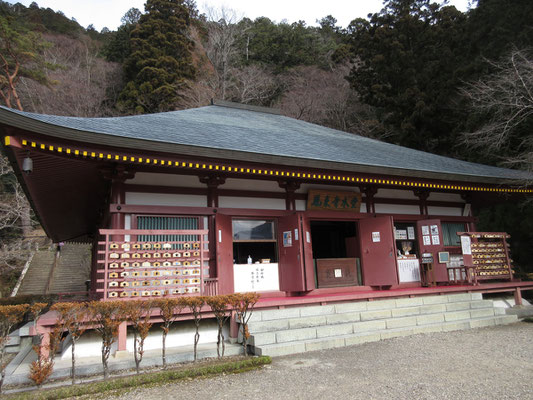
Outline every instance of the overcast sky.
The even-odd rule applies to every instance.
[[[341,26],[346,27],[350,21],[358,17],[365,17],[370,13],[378,12],[382,7],[383,0],[269,0],[265,1],[253,0],[197,0],[198,7],[201,12],[205,12],[208,7],[216,8],[225,7],[237,11],[240,16],[244,16],[254,19],[261,16],[265,16],[277,22],[286,20],[290,23],[300,20],[306,21],[308,25],[315,25],[316,20],[328,15],[333,15]],[[61,11],[69,18],[75,18],[82,26],[86,27],[91,24],[99,31],[104,27],[114,30],[119,26],[121,17],[132,7],[139,8],[143,13],[145,0],[38,0],[37,3],[40,7],[51,8],[56,11]],[[469,0],[450,0],[450,4],[454,5],[463,12],[467,9]],[[6,0],[11,3],[19,2],[27,6],[33,2],[32,0]]]

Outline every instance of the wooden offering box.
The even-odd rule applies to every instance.
[[[316,262],[317,278],[318,288],[324,288],[342,286],[354,286],[359,284],[357,270],[357,258],[336,258],[334,259],[317,259]]]
[[[509,256],[509,247],[506,239],[511,236],[504,232],[461,232],[457,234],[461,236],[464,266],[474,267],[477,280],[502,279],[512,279],[513,270],[511,265],[512,261]]]

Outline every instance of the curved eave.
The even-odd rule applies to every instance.
[[[312,158],[301,158],[236,150],[231,150],[202,146],[185,145],[152,140],[133,138],[70,128],[41,121],[16,113],[4,108],[0,108],[0,119],[6,127],[20,129],[54,138],[101,146],[109,146],[117,148],[190,156],[213,158],[296,167],[303,167],[375,174],[385,174],[400,177],[411,177],[450,181],[483,183],[501,185],[517,185],[517,179],[475,174],[451,173],[439,171],[399,168],[383,165],[373,165],[354,163],[344,163]]]
[[[30,174],[26,174],[21,171],[22,161],[26,154],[26,150],[13,147],[4,147],[7,155],[30,204],[41,225],[49,237],[55,242],[74,240],[75,241],[89,241],[91,235],[95,233],[103,214],[103,207],[106,203],[108,188],[99,171],[102,166],[97,163],[89,163],[83,160],[67,159],[51,154],[36,152],[32,154],[32,158],[39,167]]]

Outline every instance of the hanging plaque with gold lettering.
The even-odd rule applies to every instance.
[[[335,211],[354,212],[358,213],[360,210],[361,202],[362,198],[360,193],[352,192],[333,191],[323,190],[308,190],[307,210],[326,210]]]

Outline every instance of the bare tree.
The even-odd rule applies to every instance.
[[[273,75],[264,68],[257,65],[251,65],[238,68],[232,68],[230,72],[231,80],[228,86],[228,96],[230,100],[246,104],[265,105],[267,107],[278,90],[279,86],[276,81]]]
[[[234,10],[223,7],[219,9],[208,8],[207,13],[207,19],[208,41],[205,47],[208,57],[217,71],[219,95],[223,100],[226,99],[226,93],[228,77],[228,73],[233,63],[236,52],[236,43],[239,33],[238,21],[241,19]]]
[[[28,258],[34,241],[25,237],[32,229],[31,209],[23,191],[14,174],[10,164],[6,157],[0,155],[0,235],[3,237],[0,245],[0,275],[4,276],[15,271],[20,269],[23,264]],[[6,293],[0,293],[1,296]]]
[[[207,56],[207,51],[201,38],[201,34],[195,26],[191,26],[189,30],[190,37],[194,42],[194,48],[192,54],[193,63],[198,73],[195,80],[189,80],[185,81],[183,87],[179,87],[179,95],[180,99],[177,105],[177,109],[183,109],[200,107],[208,105],[217,92],[219,83],[218,74],[214,66]]]
[[[46,50],[43,57],[47,62],[61,65],[62,68],[47,71],[49,79],[57,84],[51,89],[28,79],[21,79],[22,89],[20,95],[22,102],[27,110],[39,113],[85,117],[92,117],[114,115],[111,106],[118,95],[121,78],[120,64],[109,62],[98,56],[99,44],[88,36],[83,36],[76,39],[63,36],[47,35],[46,40],[53,45]]]
[[[505,162],[509,165],[519,167],[530,171],[533,170],[533,141],[530,130],[533,126],[533,50],[519,50],[515,49],[504,60],[497,62],[488,61],[491,65],[495,72],[485,76],[476,82],[468,84],[462,88],[461,92],[470,102],[473,111],[481,116],[483,120],[487,122],[477,129],[463,134],[464,143],[471,148],[491,155],[502,154]]]
[[[378,139],[384,139],[390,134],[378,121],[372,108],[361,103],[345,78],[350,70],[350,65],[344,64],[327,71],[314,66],[303,66],[295,68],[288,73],[284,75],[283,79],[286,89],[282,98],[280,106],[283,113],[288,116],[336,129]]]

